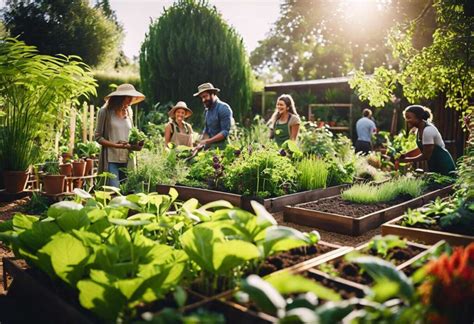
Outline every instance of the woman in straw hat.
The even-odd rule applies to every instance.
[[[129,150],[135,150],[128,142],[129,135],[130,131],[133,126],[133,117],[130,105],[138,103],[144,100],[145,96],[141,93],[135,90],[134,86],[130,84],[123,84],[118,86],[116,90],[105,97],[106,102],[104,106],[99,110],[97,118],[97,124],[95,132],[95,139],[102,147],[99,162],[98,172],[99,174],[105,171],[114,174],[116,178],[110,179],[108,184],[115,187],[119,187],[120,181],[125,178],[124,169],[134,166],[134,161],[129,158]]]
[[[183,145],[187,146],[192,147],[192,138],[193,130],[191,125],[184,120],[192,115],[192,111],[188,108],[185,102],[179,101],[168,113],[170,120],[167,124],[165,128],[165,146],[168,147],[170,142],[176,145]]]

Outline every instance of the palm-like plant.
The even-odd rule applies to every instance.
[[[77,102],[79,97],[94,94],[96,83],[88,66],[80,61],[80,57],[59,55],[58,56],[38,55],[36,48],[15,39],[0,39],[0,170],[25,171],[29,165],[37,161],[44,144],[51,139],[50,133],[61,114],[66,115],[71,106]]]

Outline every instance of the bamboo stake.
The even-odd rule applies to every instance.
[[[82,112],[82,134],[82,142],[84,142],[84,144],[87,140],[87,134],[88,110],[88,106],[86,102],[84,102]]]
[[[72,154],[73,152],[75,139],[76,121],[76,110],[73,106],[71,109],[70,122],[70,126],[69,124],[70,130],[69,148],[69,152]]]
[[[89,118],[90,116],[89,127],[89,140],[92,141],[94,140],[94,105],[90,105],[89,107],[90,109]]]

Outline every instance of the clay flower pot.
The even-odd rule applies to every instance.
[[[74,177],[81,177],[85,175],[86,163],[85,161],[81,160],[80,161],[76,161],[72,162],[72,173]]]
[[[5,189],[7,193],[18,193],[24,191],[28,178],[28,171],[8,171],[4,170],[3,173],[3,178]]]
[[[63,192],[64,192],[64,185],[65,175],[46,175],[44,176],[43,177],[43,185],[44,185],[43,189],[46,194],[54,195],[55,194],[59,194]]]
[[[88,158],[84,161],[86,161],[85,171],[85,175],[91,175],[93,169],[94,161],[93,159],[89,158]]]
[[[68,177],[72,176],[72,164],[70,163],[64,163],[66,164],[62,164],[58,167],[60,167],[60,174]]]

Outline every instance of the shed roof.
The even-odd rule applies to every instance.
[[[341,77],[336,77],[332,78],[311,80],[276,83],[272,84],[265,85],[264,90],[267,91],[280,91],[285,89],[292,90],[304,89],[305,88],[310,89],[314,89],[330,85],[344,84],[348,84],[350,77],[345,76]]]

